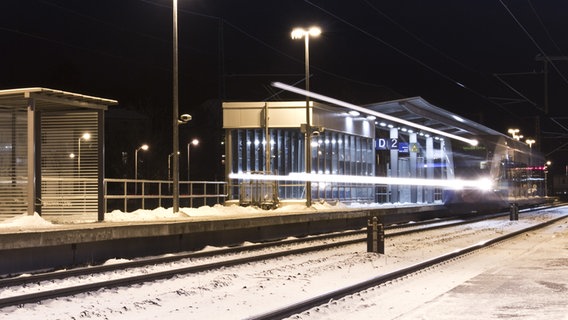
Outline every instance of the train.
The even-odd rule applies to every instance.
[[[514,138],[502,135],[487,135],[476,137],[478,144],[474,146],[456,141],[452,146],[454,177],[458,179],[470,180],[487,179],[490,183],[486,189],[475,188],[447,189],[443,191],[442,199],[444,204],[451,213],[479,213],[506,210],[514,206],[522,207],[539,205],[551,201],[547,196],[547,167],[543,155],[530,145]]]

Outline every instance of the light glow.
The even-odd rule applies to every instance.
[[[288,175],[263,175],[239,172],[229,174],[229,179],[237,179],[259,181],[300,181],[305,182],[309,181],[313,183],[346,183],[367,184],[390,185],[397,185],[430,186],[445,187],[451,189],[456,189],[471,188],[483,190],[491,190],[492,186],[490,179],[469,180],[453,179],[455,180],[432,179],[410,178],[379,177],[371,176],[334,175],[299,173],[291,173]]]
[[[464,123],[465,121],[464,119],[456,115],[452,115],[453,118],[458,121]]]
[[[469,139],[452,134],[425,126],[392,116],[371,110],[352,104],[316,93],[298,88],[279,82],[273,82],[272,86],[285,90],[296,93],[300,95],[306,96],[340,106],[366,114],[373,115],[377,117],[395,122],[418,129],[457,140],[462,141],[474,146],[478,145],[478,141],[474,139]]]
[[[320,35],[322,30],[318,27],[312,27],[307,30],[306,30],[302,28],[296,28],[292,30],[291,34],[291,38],[294,39],[300,39],[304,37],[305,36],[316,37]]]

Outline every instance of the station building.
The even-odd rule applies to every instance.
[[[310,139],[311,174],[349,176],[351,180],[317,182],[311,181],[312,201],[327,201],[381,203],[431,203],[442,201],[443,191],[442,187],[413,184],[364,183],[366,177],[377,177],[452,180],[456,178],[455,171],[467,171],[470,176],[485,174],[490,175],[518,175],[519,168],[527,168],[530,164],[521,142],[514,142],[503,134],[435,106],[420,97],[415,97],[363,106],[369,112],[355,112],[351,109],[323,103],[310,101],[311,134]],[[227,102],[223,104],[223,126],[226,131],[226,174],[229,187],[227,204],[256,205],[269,206],[277,202],[306,202],[306,181],[293,180],[294,173],[306,173],[304,126],[307,118],[305,101],[286,102]],[[519,188],[525,187],[530,178],[525,175],[510,179],[503,179],[508,185],[499,186],[505,190],[512,189],[510,184],[517,180]],[[480,139],[482,143],[476,147],[464,142],[470,139]],[[253,175],[276,176],[276,180],[259,180]],[[474,154],[480,154],[479,159],[473,161]],[[379,117],[372,115],[378,113],[386,117]]]

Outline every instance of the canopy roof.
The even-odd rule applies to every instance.
[[[46,88],[36,87],[31,88],[27,88],[0,90],[0,106],[9,107],[27,107],[30,98],[34,99],[35,106],[42,108],[68,107],[68,106],[91,109],[107,109],[107,106],[119,104],[116,100],[102,98]]]
[[[435,106],[420,97],[412,97],[403,99],[370,104],[362,107],[394,117],[395,117],[454,135],[470,137],[480,135],[506,135],[487,127]]]

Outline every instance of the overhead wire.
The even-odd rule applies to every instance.
[[[421,60],[409,54],[403,50],[391,44],[385,40],[361,28],[318,5],[308,0],[303,0],[305,2],[356,30],[388,47],[407,58],[446,80],[458,86],[463,88],[493,105],[497,106],[513,116],[517,117],[517,115],[501,105],[489,99],[484,95],[458,81],[435,68],[427,64]]]
[[[544,51],[534,38],[528,31],[516,16],[502,0],[499,0],[499,1],[505,9],[521,29],[534,45],[537,48],[544,58],[554,69],[564,81],[568,86],[568,80],[561,72],[553,61]]]
[[[499,0],[501,4],[517,24],[525,34],[540,52],[544,58],[546,62],[550,64],[567,85],[568,81],[550,57],[544,51],[534,38],[528,31],[520,21],[503,1]],[[544,155],[547,157],[556,152],[563,149],[568,143],[563,143],[562,145],[551,151]],[[555,119],[547,115],[547,119],[548,118],[557,125],[567,131],[566,127],[561,124]],[[534,10],[533,11],[539,20],[540,22],[540,19]],[[532,8],[532,2],[531,4],[529,0],[529,4]]]
[[[564,55],[562,50],[558,45],[556,42],[552,37],[548,29],[540,17],[540,16],[536,11],[531,1],[532,0],[527,0],[528,3],[533,13],[536,17],[547,36],[551,42],[553,44],[560,54]]]
[[[318,9],[387,46],[445,79],[471,92],[508,112],[503,106],[490,100],[485,96],[447,75],[428,65],[419,59],[412,56],[390,44],[378,37],[364,30],[307,0],[305,2]],[[300,63],[304,62],[288,54],[287,54],[229,21],[223,18],[222,22],[266,47],[291,60]],[[470,69],[469,67],[443,53],[419,38],[393,20],[366,0],[362,0],[377,12],[425,45],[465,68]],[[95,51],[75,45],[53,40],[43,37],[7,28],[2,28],[3,30],[22,34],[44,40],[78,49],[92,51],[107,56],[123,60],[127,59],[112,54],[100,51]],[[118,28],[123,31],[128,31],[128,30],[115,24],[104,21],[62,6],[46,0],[40,0],[42,3],[53,6],[71,13],[114,28]],[[312,65],[313,69],[328,75],[354,83],[369,86],[385,88],[386,86],[374,83],[362,81],[334,73],[321,68],[316,65]],[[219,17],[200,13],[183,9],[180,9],[180,12],[217,20],[222,19]],[[135,31],[129,31],[141,36],[154,40],[162,42],[167,42],[161,38]],[[137,0],[141,2],[164,8],[172,8],[170,6],[147,0]],[[555,68],[559,72],[553,63],[551,63]],[[156,68],[162,70],[166,70],[163,68]],[[128,62],[133,62],[129,58]],[[513,17],[512,12],[508,10]],[[502,1],[500,2],[506,7]],[[562,78],[568,83],[564,77]]]
[[[269,49],[289,59],[298,63],[304,63],[304,61],[286,53],[254,35],[225,18],[196,12],[181,8],[177,8],[179,12],[202,17],[219,20],[223,23]],[[311,64],[312,69],[336,78],[357,84],[379,88],[386,88],[386,86],[370,82],[363,81],[344,76],[319,67],[315,64]],[[170,8],[172,7],[149,0],[137,0],[141,2],[165,8]]]
[[[163,38],[154,36],[149,34],[140,32],[136,30],[131,30],[123,27],[117,24],[111,23],[80,12],[60,5],[47,0],[40,0],[39,2],[59,9],[78,16],[83,19],[87,19],[92,21],[98,23],[105,25],[105,26],[117,29],[123,32],[127,32],[135,34],[139,36],[148,38],[157,41],[164,43],[168,43]]]
[[[370,2],[367,0],[361,0],[366,4],[378,14],[389,21],[389,22],[393,24],[413,38],[415,40],[425,46],[441,55],[447,59],[467,70],[474,73],[481,73],[469,66],[454,58],[427,42],[406,28]]]
[[[304,63],[304,59],[299,59],[290,55],[267,43],[261,39],[255,36],[238,26],[224,18],[224,22],[229,26],[261,44],[266,47],[283,56],[293,61],[300,63]],[[378,84],[354,79],[329,71],[317,66],[316,64],[311,64],[310,67],[312,69],[336,78],[355,83],[368,86],[379,88],[386,88],[386,86]]]
[[[393,24],[413,38],[413,39],[447,59],[451,61],[465,69],[475,74],[482,75],[479,71],[475,70],[469,66],[454,58],[427,42],[417,35],[406,28],[367,0],[361,0],[382,17],[386,19]],[[497,79],[508,88],[510,89],[520,96],[525,99],[517,102],[527,102],[531,104],[536,107],[537,106],[534,102],[527,98],[503,80],[502,78]],[[486,97],[491,100],[497,104],[503,106],[506,104],[502,103],[497,103],[494,98]],[[464,87],[462,83],[457,83],[462,87]],[[494,76],[498,77],[497,75]]]

